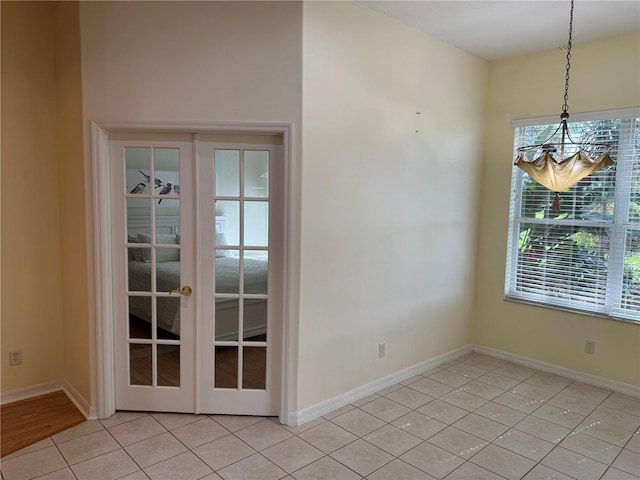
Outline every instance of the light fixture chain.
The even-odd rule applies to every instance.
[[[575,0],[571,0],[568,41],[566,48],[566,69],[563,111],[560,117],[561,122],[555,130],[549,135],[547,139],[536,144],[523,146],[518,148],[518,157],[515,164],[529,174],[529,170],[524,166],[541,161],[540,165],[544,165],[544,171],[549,173],[547,179],[555,178],[556,166],[561,165],[573,165],[569,163],[563,163],[565,159],[565,153],[571,154],[576,148],[580,150],[582,155],[587,155],[585,148],[591,154],[598,152],[602,152],[597,162],[604,161],[597,169],[613,164],[613,160],[607,155],[611,147],[608,143],[584,141],[578,143],[571,137],[568,126],[569,115],[568,110],[568,95],[570,75],[572,42],[574,7]],[[539,155],[541,151],[544,155],[540,155],[537,159],[527,158],[527,154],[532,155]],[[553,188],[546,183],[535,180],[553,191]],[[554,168],[547,169],[549,158]],[[557,134],[561,134],[561,142],[556,142]],[[559,159],[553,156],[555,152],[559,152]]]
[[[570,74],[570,66],[572,42],[572,29],[574,10],[574,0],[571,0],[570,18],[569,27],[569,35],[567,47],[567,60],[566,69],[565,84],[564,103],[562,107],[564,113],[568,113],[568,94]]]

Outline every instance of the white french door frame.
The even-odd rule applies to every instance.
[[[114,415],[116,406],[114,324],[115,319],[113,279],[114,275],[111,232],[111,197],[114,193],[110,171],[109,141],[111,132],[146,133],[267,135],[280,134],[283,138],[284,182],[284,200],[283,291],[281,300],[283,309],[280,363],[281,369],[281,381],[279,418],[281,423],[286,423],[289,415],[289,331],[290,313],[289,308],[290,228],[291,210],[290,199],[291,177],[290,161],[291,153],[291,124],[272,123],[220,123],[210,124],[188,123],[156,123],[106,122],[93,120],[91,124],[92,147],[91,152],[93,172],[92,178],[94,229],[94,254],[96,310],[96,338],[97,410],[98,418],[102,419]]]

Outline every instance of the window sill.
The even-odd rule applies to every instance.
[[[636,325],[640,325],[640,320],[637,320],[605,314],[606,313],[595,312],[553,304],[527,299],[520,297],[506,294],[503,299],[506,301],[513,302],[538,307],[551,309],[582,315],[596,317],[608,320],[612,320],[624,323]]]

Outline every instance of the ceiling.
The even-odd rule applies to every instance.
[[[373,1],[367,0],[363,4],[458,48],[490,61],[553,49],[567,44],[568,39],[570,0],[437,0],[400,1],[392,0]],[[636,0],[577,0],[574,7],[573,44],[629,33],[640,30],[640,2]]]

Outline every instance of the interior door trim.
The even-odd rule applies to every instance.
[[[280,421],[286,424],[289,414],[289,392],[290,370],[289,358],[290,342],[290,307],[288,299],[290,288],[291,194],[291,135],[292,125],[287,123],[215,123],[149,122],[116,122],[91,120],[91,142],[93,218],[94,252],[95,334],[96,338],[95,353],[97,382],[95,396],[97,403],[97,415],[101,420],[115,414],[114,331],[114,310],[112,306],[115,293],[112,287],[113,273],[112,264],[113,260],[111,238],[111,189],[109,147],[110,135],[117,132],[140,133],[159,133],[192,134],[197,143],[197,134],[204,133],[224,134],[283,135],[284,165],[284,270],[281,368]]]

